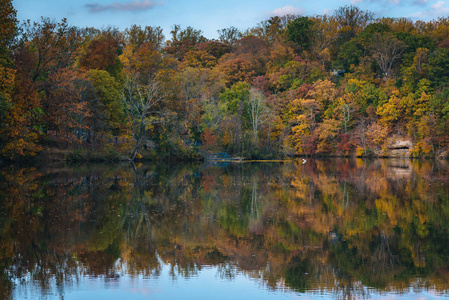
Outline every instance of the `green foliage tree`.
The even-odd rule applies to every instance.
[[[435,88],[448,86],[447,85],[449,78],[449,49],[442,48],[438,48],[437,50],[429,55],[428,60],[427,69],[429,73],[430,78]]]
[[[312,38],[314,21],[306,17],[299,17],[292,21],[287,25],[286,32],[286,40],[291,41],[302,47],[302,49],[307,50],[311,44]]]
[[[90,105],[90,109],[92,113],[90,129],[96,132],[110,132],[114,135],[118,135],[121,127],[123,126],[125,117],[121,101],[121,88],[119,83],[108,72],[101,70],[89,70],[86,75],[87,79],[93,87],[88,93],[90,94],[85,96]]]
[[[336,59],[333,64],[336,68],[344,70],[351,71],[351,66],[355,67],[360,63],[360,59],[363,55],[363,49],[361,45],[357,40],[354,39],[347,42],[342,45],[339,51]]]

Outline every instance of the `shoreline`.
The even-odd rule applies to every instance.
[[[77,165],[92,164],[110,164],[135,163],[165,163],[169,164],[176,163],[210,163],[212,164],[227,163],[239,164],[244,163],[276,163],[297,162],[305,159],[307,164],[307,160],[338,159],[364,159],[362,160],[389,159],[420,160],[425,160],[448,161],[449,157],[445,156],[432,157],[428,156],[415,157],[411,156],[378,156],[372,155],[368,156],[346,155],[300,155],[291,157],[268,159],[246,159],[241,157],[224,159],[209,159],[205,157],[196,157],[195,159],[183,157],[174,157],[171,159],[158,159],[154,157],[142,157],[132,161],[115,156],[111,156],[96,154],[94,157],[86,155],[77,156],[75,160],[72,156],[76,152],[69,152],[65,151],[57,154],[49,155],[49,152],[39,154],[34,157],[28,157],[24,159],[14,160],[0,159],[0,166],[11,164],[16,165],[42,165],[51,164],[73,166]]]

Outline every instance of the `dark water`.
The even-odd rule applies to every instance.
[[[408,298],[421,299],[449,297],[449,162],[392,160],[376,160],[370,161],[337,159],[333,160],[310,160],[305,163],[273,163],[214,165],[134,165],[44,168],[4,167],[0,175],[0,299],[261,299]]]

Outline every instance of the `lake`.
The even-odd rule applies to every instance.
[[[2,166],[0,177],[0,299],[287,299],[383,299],[396,298],[429,299],[449,296],[449,162],[393,159],[365,160],[344,158],[268,163],[138,164],[38,167]]]

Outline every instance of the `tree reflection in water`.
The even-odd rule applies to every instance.
[[[445,292],[449,285],[449,168],[446,162],[375,160],[371,161],[336,159],[332,160],[308,160],[307,164],[287,163],[239,164],[222,167],[203,165],[135,165],[46,168],[6,167],[1,170],[0,210],[0,298],[12,298],[13,289],[33,285],[44,294],[48,291],[74,285],[86,276],[116,278],[123,272],[132,276],[159,277],[163,265],[169,265],[172,278],[197,276],[205,266],[216,266],[219,278],[233,281],[239,272],[262,281],[271,288],[287,287],[297,292],[329,291],[339,298],[366,298],[374,291],[407,293],[409,289]]]

